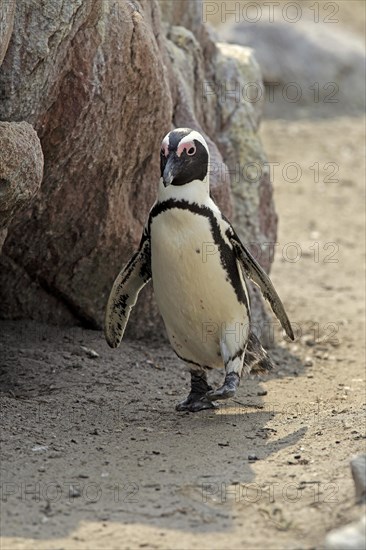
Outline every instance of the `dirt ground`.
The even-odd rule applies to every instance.
[[[65,330],[29,322],[0,322],[1,478],[1,550],[121,550],[145,548],[164,550],[221,549],[322,549],[327,531],[359,518],[363,510],[356,505],[349,464],[351,457],[365,451],[365,290],[364,279],[365,251],[364,231],[365,213],[364,117],[340,117],[324,120],[264,121],[261,135],[273,169],[276,207],[280,221],[272,279],[296,328],[296,342],[284,340],[273,318],[274,345],[270,352],[279,367],[271,376],[244,380],[235,399],[216,410],[197,413],[176,413],[174,404],[188,393],[189,377],[169,346],[153,342],[124,342],[119,351],[109,350],[101,333],[74,328]]]

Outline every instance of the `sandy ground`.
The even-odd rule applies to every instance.
[[[364,205],[364,165],[361,148],[364,138],[364,119],[343,119],[328,121],[266,121],[261,132],[274,169],[276,204],[281,220],[272,278],[298,331],[295,344],[283,340],[275,323],[276,347],[271,351],[279,367],[273,377],[243,381],[236,400],[222,406],[218,412],[176,413],[173,405],[188,392],[188,377],[169,347],[153,343],[125,343],[119,351],[109,350],[100,333],[78,329],[62,330],[25,322],[1,323],[0,352],[1,356],[2,474],[1,517],[2,549],[130,549],[141,548],[178,549],[280,549],[321,548],[327,530],[358,518],[362,511],[354,503],[354,491],[349,468],[350,457],[365,450],[364,419]],[[295,177],[287,163],[299,163],[302,179],[291,184],[287,180]],[[323,166],[331,162],[340,166],[334,182],[325,182],[331,171]],[[100,355],[94,358],[80,346],[93,349]],[[314,162],[319,162],[319,183],[315,179]]]

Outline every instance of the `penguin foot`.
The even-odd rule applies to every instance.
[[[224,384],[219,388],[215,390],[208,391],[205,396],[207,400],[212,401],[228,399],[235,396],[238,387],[240,382],[240,377],[236,372],[232,372],[226,375]]]
[[[207,399],[205,395],[190,393],[188,397],[183,401],[176,405],[176,411],[184,411],[197,412],[203,410],[210,409],[214,409],[218,407],[215,403],[213,403]]]
[[[216,407],[218,406],[206,398],[206,393],[213,388],[207,383],[207,373],[204,368],[200,369],[191,370],[191,391],[186,399],[176,405],[176,411],[184,411],[197,412],[201,410],[218,408]]]

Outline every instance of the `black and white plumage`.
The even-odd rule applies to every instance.
[[[290,338],[294,338],[291,326],[281,302],[269,278],[240,240],[231,225],[211,198],[209,191],[209,149],[202,135],[186,128],[173,130],[163,139],[161,151],[161,176],[157,200],[151,210],[138,250],[118,276],[111,291],[106,312],[105,333],[108,344],[116,348],[120,343],[131,311],[143,286],[152,278],[157,303],[165,324],[170,343],[178,356],[190,367],[192,382],[188,399],[177,405],[177,409],[194,411],[215,407],[214,401],[234,396],[243,372],[270,370],[272,363],[250,327],[250,303],[245,276],[257,284]],[[225,368],[226,374],[223,387],[213,390],[207,383],[207,371],[211,368]]]

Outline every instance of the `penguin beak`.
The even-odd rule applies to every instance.
[[[163,173],[163,183],[165,187],[166,187],[171,184],[177,174],[178,174],[179,170],[179,161],[178,157],[174,154],[171,154],[168,158],[168,160]]]

